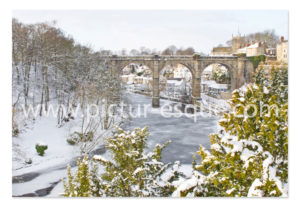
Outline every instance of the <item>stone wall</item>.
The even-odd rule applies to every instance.
[[[211,55],[216,55],[214,56],[221,55],[228,55],[232,54],[232,47],[214,47],[211,53]]]

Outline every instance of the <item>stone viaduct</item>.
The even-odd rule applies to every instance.
[[[166,65],[174,65],[179,64],[183,65],[189,69],[192,75],[192,97],[193,103],[200,98],[201,77],[202,73],[206,67],[212,64],[220,64],[226,67],[229,71],[231,78],[231,91],[240,87],[245,83],[247,83],[251,81],[252,74],[254,70],[253,64],[248,59],[244,57],[230,56],[199,56],[201,55],[181,56],[176,55],[174,56],[161,56],[157,55],[149,56],[120,56],[112,55],[114,56],[105,57],[106,61],[114,72],[121,73],[124,67],[132,63],[142,64],[148,67],[152,72],[153,82],[152,89],[153,87],[152,106],[155,107],[159,107],[160,103],[159,79],[160,73]]]

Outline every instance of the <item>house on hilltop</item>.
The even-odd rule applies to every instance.
[[[280,42],[277,44],[276,49],[277,57],[277,61],[288,64],[288,40],[284,40],[284,38],[282,35],[280,38]]]

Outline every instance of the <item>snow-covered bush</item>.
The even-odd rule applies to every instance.
[[[117,133],[112,137],[108,138],[106,146],[112,155],[112,161],[107,160],[100,156],[94,156],[94,160],[98,161],[105,169],[105,173],[101,176],[104,189],[105,196],[123,196],[127,197],[136,196],[169,196],[174,188],[172,183],[179,175],[176,167],[176,171],[172,171],[172,175],[165,179],[161,177],[172,164],[165,164],[161,161],[162,157],[162,151],[168,144],[168,142],[161,146],[162,145],[157,144],[152,152],[148,153],[145,153],[146,142],[149,134],[146,126],[145,128],[141,129],[138,128],[131,132],[129,131],[125,131],[119,128],[117,129]]]
[[[90,142],[94,139],[94,135],[93,132],[82,133],[78,132],[75,132],[70,135],[70,136],[67,140],[67,141],[70,145],[74,145],[79,143],[80,142]]]
[[[89,153],[97,145],[104,140],[106,133],[113,129],[113,125],[118,125],[120,121],[124,118],[123,115],[119,109],[121,90],[121,86],[117,75],[112,75],[110,70],[102,69],[98,69],[91,72],[95,73],[93,77],[91,77],[92,80],[83,82],[79,85],[76,92],[81,110],[81,115],[79,118],[80,124],[80,128],[76,127],[75,126],[75,130],[70,130],[71,133],[68,140],[72,142],[79,143],[82,154]]]
[[[26,158],[25,161],[25,163],[29,165],[32,164],[32,159],[30,158]]]
[[[230,78],[228,73],[227,69],[222,66],[218,66],[217,68],[212,71],[212,76],[213,80],[214,80],[218,83],[227,83]]]
[[[211,143],[211,151],[207,150],[202,146],[198,152],[201,157],[201,165],[194,164],[194,169],[192,177],[181,184],[172,195],[175,196],[282,196],[287,196],[288,176],[288,90],[287,86],[288,82],[287,69],[273,69],[270,80],[264,76],[264,71],[261,67],[256,73],[255,78],[255,83],[247,86],[239,90],[234,91],[231,101],[232,112],[225,114],[219,124],[224,128],[218,133],[210,135]],[[256,108],[262,111],[255,111],[254,108]]]
[[[89,171],[89,168],[86,156],[83,161],[78,160],[78,170],[74,177],[70,171],[70,166],[68,169],[68,182],[64,182],[65,196],[94,196],[125,197],[166,196],[170,196],[177,186],[176,183],[183,174],[179,171],[180,163],[176,162],[171,168],[171,164],[165,164],[161,161],[162,157],[162,151],[168,144],[168,142],[162,146],[157,144],[152,152],[145,154],[145,150],[148,133],[147,128],[140,129],[138,128],[133,131],[127,131],[117,128],[117,132],[114,136],[107,139],[106,145],[112,156],[112,161],[108,160],[99,155],[95,155],[91,164],[92,166]],[[104,173],[99,175],[97,170],[99,163],[104,167]]]
[[[66,140],[68,144],[72,145],[76,145],[78,142],[78,140],[73,138],[74,137],[69,137],[71,138],[67,138],[67,140]]]
[[[17,126],[13,126],[12,129],[12,136],[17,137],[20,132],[19,128]]]
[[[35,146],[36,150],[38,154],[38,155],[43,156],[45,152],[48,148],[48,145],[47,145],[43,143],[37,143]]]
[[[138,71],[137,76],[142,76],[144,72],[142,71],[143,72],[139,72]]]
[[[88,157],[84,156],[83,160],[79,159],[78,158],[77,165],[78,169],[76,174],[73,176],[71,172],[71,167],[69,166],[67,167],[68,181],[67,183],[63,178],[64,191],[63,195],[67,197],[87,197],[91,195],[91,187],[90,174],[88,164]]]

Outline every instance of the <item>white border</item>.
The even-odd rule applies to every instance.
[[[6,206],[6,202],[15,205],[22,206],[52,206],[57,205],[88,206],[109,206],[113,205],[124,206],[151,206],[155,205],[176,206],[222,206],[226,205],[235,206],[287,206],[297,202],[299,206],[299,191],[300,185],[298,177],[300,172],[299,167],[299,149],[300,145],[299,126],[299,103],[300,95],[297,90],[299,87],[300,67],[296,65],[299,60],[299,43],[300,34],[299,31],[299,8],[296,1],[282,0],[263,1],[259,0],[244,1],[240,0],[227,0],[219,1],[211,0],[207,1],[193,0],[152,0],[148,1],[134,0],[132,1],[118,0],[101,1],[97,0],[73,0],[69,1],[55,0],[42,1],[26,0],[15,0],[5,4],[2,0],[0,17],[1,25],[0,41],[1,51],[0,55],[1,65],[0,69],[1,73],[0,78],[1,89],[0,114],[1,120],[0,124],[1,130],[0,140],[1,166],[0,186],[1,204]],[[11,103],[11,11],[17,9],[180,9],[231,9],[261,9],[290,10],[290,24],[290,49],[289,86],[290,92],[289,111],[290,132],[289,139],[289,167],[290,187],[288,199],[233,199],[223,198],[185,199],[164,199],[160,198],[154,199],[125,199],[119,198],[111,199],[28,199],[11,198]]]

